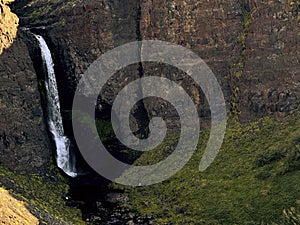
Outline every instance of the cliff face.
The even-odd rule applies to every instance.
[[[0,92],[0,152],[0,165],[13,171],[42,172],[45,166],[49,164],[51,155],[48,137],[44,124],[37,82],[37,78],[32,61],[29,55],[28,49],[25,41],[26,37],[20,33],[17,35],[18,18],[15,14],[11,13],[10,8],[5,4],[10,1],[0,1],[0,81],[1,85]]]
[[[0,80],[1,84],[0,95],[0,113],[1,117],[0,130],[0,148],[1,152],[0,159],[1,165],[14,171],[41,172],[43,168],[50,163],[51,153],[49,142],[43,119],[43,116],[37,82],[37,77],[28,50],[26,43],[24,42],[25,36],[19,33],[12,46],[3,53],[0,57]]]
[[[232,82],[230,69],[238,60],[240,56],[240,46],[238,40],[243,28],[242,25],[242,6],[240,2],[235,0],[223,1],[198,1],[141,1],[141,18],[140,23],[141,39],[146,40],[163,40],[178,44],[190,49],[199,55],[210,67],[213,71],[222,87],[226,99],[228,104],[228,109],[232,110]],[[145,75],[150,75],[158,71],[166,77],[172,77],[175,81],[183,86],[193,98],[194,102],[198,107],[201,115],[205,117],[209,117],[209,109],[205,101],[205,97],[199,88],[190,80],[186,79],[182,80],[182,74],[178,71],[169,72],[162,69],[157,65],[144,64]],[[161,102],[149,99],[144,103],[150,114],[154,113],[156,107],[161,106]]]
[[[70,110],[77,83],[81,76],[86,70],[96,59],[107,51],[126,43],[137,40],[137,17],[139,10],[139,1],[135,0],[129,0],[125,1],[92,1],[76,2],[71,7],[67,7],[58,14],[59,21],[44,31],[55,56],[55,62],[58,79],[58,87],[61,92],[61,99],[64,110]],[[103,111],[107,110],[106,106],[111,105],[117,93],[130,82],[140,77],[138,65],[132,65],[125,69],[120,71],[112,78],[101,96],[101,101],[104,106]],[[135,131],[139,130],[139,122],[133,122]],[[139,105],[135,111],[144,110]]]
[[[221,84],[230,107],[233,112],[239,112],[242,120],[247,121],[259,116],[272,114],[281,117],[298,108],[299,88],[298,89],[300,75],[299,70],[299,1],[271,1],[265,2],[228,0],[230,1],[210,1],[164,1],[142,1],[141,6],[142,10],[141,27],[142,39],[155,39],[166,40],[190,48],[206,61],[213,70]]]
[[[242,121],[248,121],[266,115],[272,115],[281,118],[298,109],[300,71],[299,66],[299,1],[294,0],[259,2],[251,0],[209,1],[144,1],[133,0],[119,1],[93,0],[85,1],[75,0],[66,2],[41,0],[42,1],[18,1],[13,4],[14,9],[21,19],[21,25],[25,27],[35,27],[35,31],[44,35],[54,55],[55,67],[57,75],[63,114],[65,119],[66,131],[72,136],[71,124],[68,117],[77,83],[81,76],[92,62],[107,51],[126,43],[138,40],[163,40],[182,45],[192,50],[205,60],[215,74],[223,89],[227,103],[228,110],[239,116]],[[143,63],[139,65],[132,65],[121,71],[110,80],[101,96],[102,105],[110,107],[117,93],[130,82],[140,77],[159,73],[161,76],[170,77],[176,82],[182,85],[192,97],[202,116],[209,117],[209,111],[204,96],[199,88],[190,79],[182,79],[183,74],[178,70],[157,64]],[[141,116],[145,110],[149,116],[159,115],[167,109],[169,116],[176,118],[173,108],[166,105],[165,110],[161,109],[163,103],[155,99],[146,99],[134,109],[135,120],[133,127],[135,131],[144,126],[147,119]],[[33,80],[34,71],[32,67],[32,63],[25,49],[23,57],[16,53],[22,47],[22,40],[18,38],[19,45],[11,49],[4,58],[17,57],[8,68],[19,68],[21,64],[24,68],[20,68],[22,73],[30,71]],[[2,130],[3,141],[7,139],[7,131]],[[17,79],[26,79],[19,75]],[[176,120],[172,120],[170,124],[175,124]],[[107,111],[104,106],[103,115]],[[40,100],[35,96],[36,103]],[[3,65],[5,60],[0,60]],[[45,29],[40,28],[45,25]],[[32,91],[37,94],[36,90]]]
[[[16,4],[17,12],[22,16],[24,25],[31,26],[47,25],[45,34],[54,52],[63,105],[68,109],[79,77],[97,57],[109,50],[122,44],[137,40],[163,40],[182,45],[192,50],[208,63],[217,77],[223,89],[228,105],[228,110],[238,114],[243,121],[248,121],[264,115],[274,115],[282,118],[298,108],[299,84],[299,26],[299,1],[294,0],[259,2],[252,0],[234,0],[226,1],[220,0],[212,2],[208,0],[198,1],[139,1],[135,0],[119,1],[71,1],[67,3],[60,2],[50,3],[43,1],[21,1]],[[104,102],[111,104],[114,95],[130,81],[140,76],[146,76],[158,71],[164,76],[168,77],[172,76],[175,81],[183,85],[192,96],[200,111],[203,116],[209,116],[209,111],[207,107],[199,107],[205,103],[205,98],[198,87],[188,80],[181,82],[181,76],[179,71],[163,69],[161,65],[143,63],[141,72],[140,64],[123,71],[111,81],[108,88],[110,92],[102,95]],[[146,100],[143,104],[150,115],[153,114],[158,100]]]
[[[300,33],[300,1],[261,2],[249,1],[249,7],[252,17],[244,22],[244,30],[248,31],[242,51],[241,59],[243,72],[236,80],[235,86],[239,88],[237,91],[238,101],[240,105],[241,115],[245,116],[273,114],[279,117],[285,116],[290,112],[299,109],[299,100],[300,62],[299,64],[300,57],[299,53]]]

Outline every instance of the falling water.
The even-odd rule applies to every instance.
[[[46,74],[45,85],[47,93],[46,99],[47,101],[47,120],[49,128],[55,142],[56,148],[56,152],[57,156],[56,158],[58,167],[62,169],[66,174],[72,177],[76,177],[77,174],[72,163],[70,152],[70,141],[64,134],[62,119],[60,111],[60,105],[58,92],[56,79],[54,69],[54,65],[51,53],[43,37],[39,35],[34,35],[38,41],[41,51],[42,59],[46,66],[47,72]]]

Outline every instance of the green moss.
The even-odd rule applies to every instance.
[[[238,61],[233,67],[231,71],[231,72],[236,79],[237,83],[237,86],[239,81],[239,80],[242,76],[244,72],[246,57],[246,43],[249,32],[249,30],[250,26],[253,21],[253,12],[251,11],[246,10],[245,6],[241,4],[242,10],[242,30],[239,37],[238,41],[240,46],[241,46],[241,54]],[[238,106],[240,91],[238,87],[234,86],[232,91],[231,108],[231,112],[236,116],[238,116],[240,112],[239,111]]]
[[[240,45],[241,45],[242,50],[241,55],[239,62],[235,65],[236,69],[235,76],[239,78],[241,76],[242,76],[245,65],[246,46],[246,43],[249,31],[250,26],[253,20],[252,12],[248,11],[245,9],[242,10],[243,14],[242,19],[242,24],[243,28],[239,38],[238,40]]]
[[[30,18],[34,19],[38,19],[41,15],[41,12],[37,12],[35,11],[30,14]]]
[[[65,119],[70,120],[72,119],[72,112],[76,118],[77,117],[79,122],[83,124],[87,129],[91,129],[96,138],[100,138],[102,142],[110,141],[113,137],[114,135],[114,131],[111,122],[107,120],[101,119],[96,119],[92,117],[86,113],[82,111],[76,110],[78,111],[64,110],[63,113]],[[94,129],[96,126],[96,130]]]
[[[59,14],[64,15],[64,10],[67,10],[71,8],[75,4],[80,2],[80,0],[71,0],[67,1],[55,0],[31,0],[26,2],[26,4],[22,7],[22,11],[17,13],[22,15],[22,19],[27,21],[26,23],[37,26],[40,25],[47,25],[57,23],[58,25],[62,25],[64,24],[64,20],[62,18],[58,18],[57,15]]]
[[[95,121],[98,133],[99,136],[102,141],[109,141],[114,135],[114,133],[111,122],[109,121],[98,119]]]
[[[288,224],[285,213],[289,214],[289,210],[300,202],[299,191],[300,167],[298,167],[300,160],[299,153],[300,117],[294,117],[284,122],[277,122],[269,118],[263,119],[245,126],[241,125],[235,119],[230,120],[223,146],[215,161],[203,174],[198,171],[199,162],[205,147],[209,133],[207,130],[202,132],[198,150],[186,167],[170,179],[162,183],[148,187],[130,188],[123,188],[129,195],[134,208],[142,215],[152,215],[158,224],[178,223],[187,224]],[[150,159],[157,157],[158,153],[149,151],[137,160],[136,164],[149,164]],[[172,145],[173,140],[169,140],[164,147]],[[161,148],[161,155],[170,154]]]
[[[249,32],[249,28],[253,20],[252,15],[252,13],[246,10],[243,10],[243,29],[241,34],[239,38],[239,41],[242,46],[243,50],[245,50],[246,46],[246,40]]]
[[[45,101],[47,97],[47,91],[44,84],[42,83],[45,82],[41,79],[38,79],[38,87],[41,97],[42,100]]]
[[[43,220],[44,213],[39,212],[44,212],[48,214],[52,217],[60,221],[66,221],[73,224],[85,224],[81,218],[81,212],[77,209],[66,207],[63,197],[68,191],[67,180],[62,177],[56,170],[56,176],[42,177],[37,174],[17,174],[10,171],[0,166],[0,185],[5,187],[7,189],[13,194],[17,196],[23,200],[31,210],[35,212]]]

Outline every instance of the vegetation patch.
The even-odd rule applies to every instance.
[[[44,25],[45,26],[56,23],[63,24],[63,14],[78,3],[83,4],[83,0],[71,0],[67,1],[55,0],[31,0],[29,1],[15,1],[13,4],[17,10],[16,9],[16,13],[22,15],[22,23],[28,25],[26,24],[31,24],[31,26],[40,26]],[[60,15],[60,17],[57,16]]]
[[[65,205],[64,196],[67,194],[68,190],[67,180],[59,174],[59,171],[53,167],[52,173],[55,172],[55,175],[43,176],[43,177],[37,174],[16,174],[0,166],[0,186],[4,186],[9,192],[13,194],[21,200],[25,202],[27,207],[43,222],[53,220],[57,222],[57,221],[61,221],[57,224],[84,224],[81,218],[81,213],[78,209],[70,208]]]
[[[300,188],[299,184],[300,174],[299,140],[300,134],[300,117],[296,116],[281,123],[267,117],[244,127],[233,118],[229,123],[225,139],[221,150],[216,159],[208,169],[201,173],[198,169],[199,163],[209,136],[209,131],[202,131],[197,151],[190,162],[179,172],[170,179],[162,183],[147,187],[130,188],[117,186],[119,188],[123,188],[130,197],[134,209],[142,216],[153,218],[154,222],[160,224],[265,224],[300,224],[299,216],[300,202]],[[157,151],[144,153],[135,164],[149,164],[150,159],[154,159],[159,155]],[[170,154],[163,147],[160,154]],[[167,140],[166,145],[170,146]]]

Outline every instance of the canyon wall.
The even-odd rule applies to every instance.
[[[28,26],[48,25],[44,32],[54,52],[63,105],[69,110],[76,85],[78,80],[92,62],[105,52],[125,43],[137,40],[163,40],[178,44],[190,49],[199,55],[212,69],[222,87],[228,106],[228,110],[238,115],[242,121],[249,121],[265,115],[272,115],[281,118],[298,109],[299,86],[299,1],[293,0],[258,2],[253,0],[181,1],[149,0],[103,1],[74,1],[50,3],[43,1],[20,1],[16,6],[24,24]],[[129,82],[141,76],[146,76],[156,74],[170,78],[184,86],[187,91],[192,97],[202,116],[209,116],[209,109],[205,106],[205,98],[200,89],[191,80],[185,79],[183,82],[179,71],[159,65],[144,63],[128,68],[113,78],[107,86],[110,91],[102,95],[102,100],[110,105],[116,93]],[[142,103],[150,116],[156,113],[154,108],[161,107],[162,103],[156,100],[147,99]]]
[[[247,122],[266,115],[282,118],[298,110],[300,73],[299,54],[299,19],[300,3],[296,0],[267,1],[261,2],[250,0],[218,0],[214,1],[206,0],[197,1],[133,0],[120,1],[114,0],[93,0],[51,1],[43,0],[37,1],[21,0],[13,3],[13,8],[20,18],[21,27],[33,27],[32,31],[43,34],[53,53],[64,119],[67,133],[72,136],[71,122],[68,115],[71,109],[73,96],[79,79],[93,61],[109,50],[126,43],[138,40],[162,40],[181,45],[197,53],[212,69],[222,87],[227,103],[228,112],[238,115],[241,121]],[[20,32],[13,46],[2,54],[0,62],[2,84],[1,99],[1,110],[3,121],[0,128],[2,156],[2,165],[7,160],[18,159],[15,165],[22,161],[37,166],[42,165],[49,156],[48,143],[39,103],[40,99],[37,89],[36,71],[25,42],[29,42],[28,37]],[[183,79],[184,74],[176,69],[153,63],[143,63],[130,66],[118,72],[107,84],[105,90],[101,95],[102,116],[108,118],[107,112],[117,93],[130,82],[140,77],[156,74],[172,79],[183,86],[192,97],[199,110],[200,116],[209,117],[209,109],[199,87],[191,79]],[[145,125],[148,117],[159,115],[166,111],[170,118],[177,116],[172,107],[156,99],[147,99],[137,105],[133,112],[135,119],[133,130],[137,132]],[[147,111],[147,117],[141,116]],[[7,154],[10,150],[15,152]],[[169,124],[175,124],[174,120]]]
[[[260,2],[248,0],[242,1],[233,0],[225,1],[220,0],[214,1],[205,0],[201,1],[178,1],[141,1],[141,39],[146,40],[163,40],[182,45],[192,50],[208,63],[217,77],[222,87],[230,110],[234,113],[238,113],[241,121],[249,121],[261,116],[272,115],[282,118],[298,108],[299,102],[299,82],[300,74],[299,69],[300,65],[299,60],[299,1],[264,1]],[[150,74],[158,69],[149,67],[143,69]],[[156,103],[150,100],[145,108],[151,108]],[[196,100],[199,95],[196,90],[191,92]],[[191,89],[194,85],[185,84],[186,89]]]
[[[0,96],[0,112],[1,116],[0,131],[0,165],[4,166],[14,171],[43,172],[46,166],[50,164],[52,154],[47,133],[43,119],[43,115],[41,105],[40,94],[38,90],[37,76],[32,63],[25,40],[25,36],[20,31],[17,37],[11,47],[5,51],[0,57],[0,77],[1,81]]]
[[[0,54],[0,84],[1,82],[0,93],[0,165],[13,171],[20,172],[32,172],[36,173],[45,172],[45,168],[50,164],[52,154],[50,148],[48,137],[43,120],[43,115],[41,107],[40,96],[38,89],[37,78],[27,46],[26,36],[19,31],[17,35],[18,17],[12,13],[6,3],[9,1],[0,1]]]

